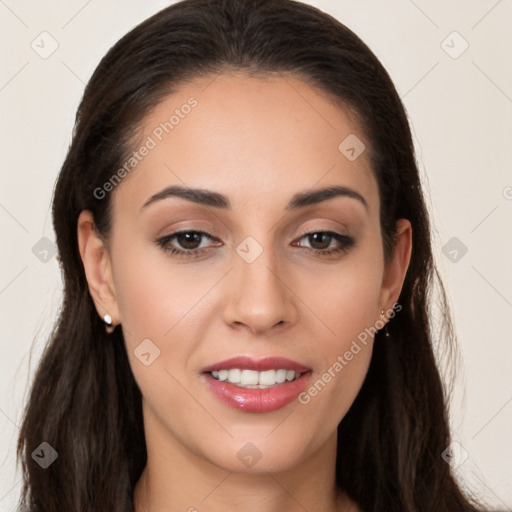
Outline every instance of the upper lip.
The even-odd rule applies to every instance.
[[[226,369],[246,369],[258,371],[262,371],[274,369],[282,369],[293,370],[300,373],[310,371],[311,369],[295,361],[281,357],[273,357],[257,358],[246,356],[239,356],[236,357],[217,362],[211,365],[205,367],[201,370],[203,373]]]

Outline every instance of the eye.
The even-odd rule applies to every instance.
[[[178,231],[157,240],[158,245],[162,247],[163,250],[173,255],[176,255],[182,257],[198,257],[209,249],[200,246],[201,239],[204,238],[214,241],[214,237],[202,231]],[[171,244],[171,240],[175,239],[183,249],[178,248]]]
[[[210,234],[201,231],[183,230],[165,236],[157,240],[157,244],[166,252],[179,257],[190,258],[197,257],[210,250],[209,246],[201,246],[202,239],[213,240],[218,240]],[[315,254],[325,256],[336,253],[345,252],[355,244],[354,239],[346,235],[334,232],[321,230],[304,234],[299,240],[307,239],[312,246],[309,247],[301,245],[297,245]],[[171,243],[174,239],[181,248],[176,246]],[[333,241],[337,242],[337,246],[331,247]],[[293,246],[297,246],[295,241]]]
[[[328,231],[321,231],[310,232],[303,235],[299,240],[307,239],[313,247],[305,247],[315,254],[324,255],[329,255],[334,253],[345,252],[356,243],[353,238],[339,233]],[[338,245],[330,248],[332,241],[337,241]]]

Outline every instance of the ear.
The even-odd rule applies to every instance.
[[[87,210],[83,210],[79,216],[77,224],[77,233],[79,250],[88,283],[89,290],[99,316],[102,318],[108,313],[112,319],[112,325],[114,326],[120,323],[120,318],[113,279],[111,259],[108,249],[98,234],[95,228],[93,213]]]
[[[385,267],[381,288],[378,315],[383,308],[385,316],[387,311],[392,309],[394,305],[398,300],[403,284],[409,264],[412,250],[412,228],[409,220],[405,219],[399,219],[396,224],[397,228],[392,251],[392,255]]]

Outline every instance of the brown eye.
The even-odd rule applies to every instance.
[[[347,250],[354,245],[355,242],[353,238],[339,233],[327,231],[320,231],[308,233],[302,236],[301,239],[307,239],[311,247],[304,246],[315,254],[323,255],[327,255]],[[336,247],[329,248],[333,240],[338,241],[338,246]]]
[[[180,246],[184,248],[189,250],[196,249],[201,242],[202,234],[198,232],[184,232],[176,235],[175,237]]]
[[[209,247],[199,247],[203,239],[214,240],[214,237],[205,232],[188,230],[190,231],[179,231],[163,237],[157,241],[157,244],[165,251],[177,256],[190,257],[196,257],[209,250]],[[176,239],[177,246],[171,242]]]
[[[324,232],[318,232],[320,233],[315,233],[308,235],[308,239],[313,248],[318,249],[327,249],[332,241],[333,237],[331,234]]]

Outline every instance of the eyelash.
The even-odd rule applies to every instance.
[[[157,240],[157,244],[166,252],[178,257],[189,258],[199,257],[211,248],[205,248],[182,250],[169,245],[172,239],[181,234],[189,234],[193,233],[198,234],[213,241],[214,237],[203,231],[191,230],[181,230],[165,236]],[[347,252],[355,243],[354,239],[346,235],[330,231],[317,230],[319,231],[311,231],[302,235],[299,240],[315,234],[321,233],[329,235],[337,240],[341,245],[335,248],[324,250],[310,248],[306,247],[307,251],[316,255],[324,256],[328,256],[336,253]]]

